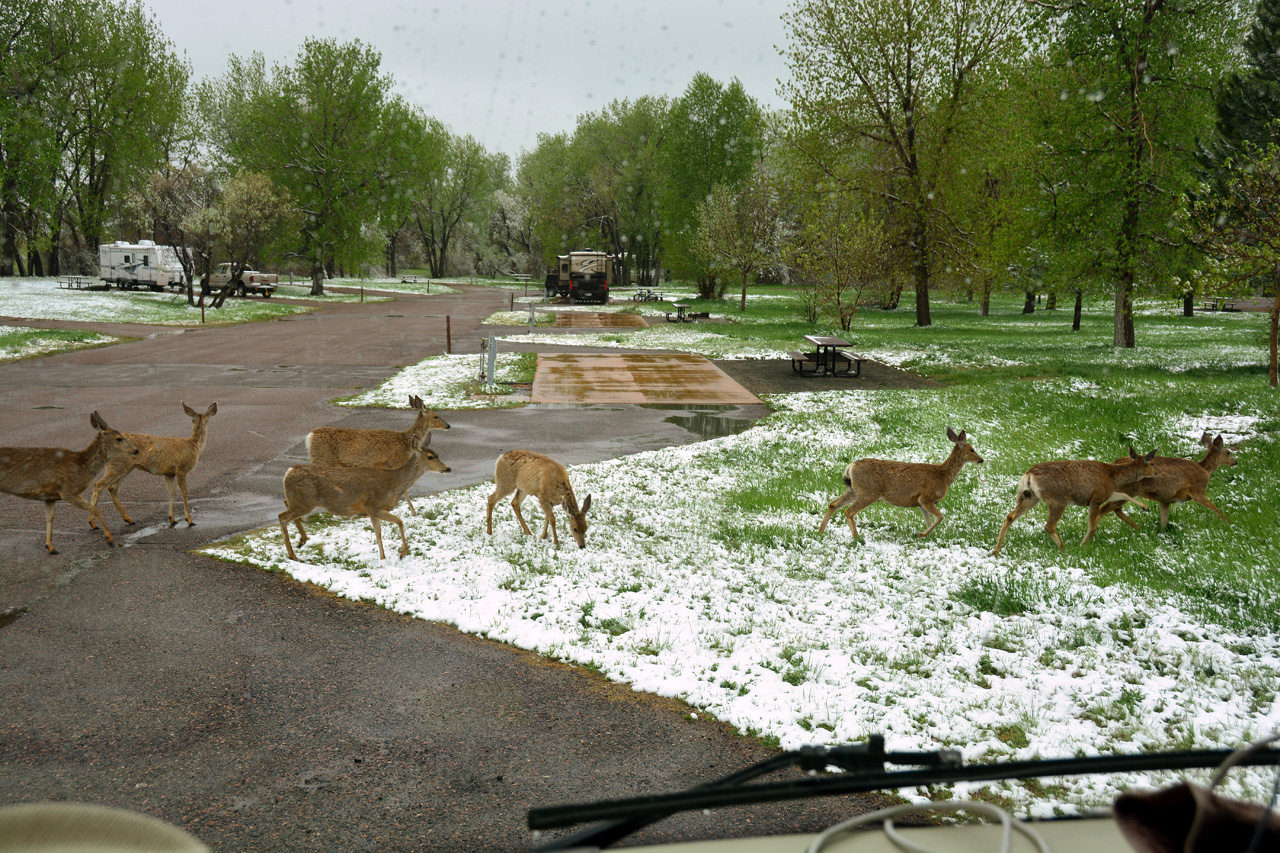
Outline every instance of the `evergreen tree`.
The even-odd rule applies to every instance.
[[[1254,22],[1244,42],[1244,67],[1229,76],[1218,93],[1215,104],[1216,112],[1215,132],[1212,140],[1200,148],[1199,159],[1207,179],[1220,186],[1224,164],[1231,159],[1240,159],[1245,143],[1264,149],[1270,142],[1280,141],[1280,128],[1275,124],[1280,117],[1280,0],[1259,0]]]

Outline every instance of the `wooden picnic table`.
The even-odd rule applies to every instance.
[[[109,290],[110,284],[94,277],[79,275],[64,275],[57,278],[59,288],[65,289],[82,290],[90,289],[97,290]]]
[[[860,377],[861,365],[868,359],[845,350],[852,344],[840,338],[832,336],[805,335],[804,339],[814,347],[814,351],[798,351],[789,353],[793,370],[803,376],[814,375]]]
[[[631,298],[633,302],[641,302],[662,301],[666,298],[662,292],[645,288],[636,291]]]

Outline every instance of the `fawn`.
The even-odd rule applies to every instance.
[[[187,481],[187,474],[195,467],[206,444],[208,419],[217,413],[217,403],[212,403],[202,415],[183,402],[182,407],[185,413],[194,422],[190,438],[162,437],[136,433],[124,433],[125,437],[139,450],[138,456],[114,458],[107,466],[105,473],[94,485],[90,503],[96,506],[104,487],[123,520],[130,525],[134,523],[125,510],[118,496],[118,485],[136,468],[164,477],[169,497],[168,518],[170,527],[177,526],[174,514],[175,485],[180,489],[185,517],[189,527],[195,524],[189,511]]]
[[[585,535],[588,528],[586,514],[591,504],[591,495],[587,496],[579,508],[565,468],[559,463],[545,455],[526,450],[513,450],[500,455],[495,466],[495,491],[488,497],[486,518],[487,532],[492,535],[492,517],[494,506],[509,494],[516,493],[511,505],[525,534],[533,535],[521,513],[520,506],[525,497],[531,495],[538,499],[544,515],[544,523],[541,538],[546,539],[549,525],[555,546],[559,545],[553,506],[563,506],[567,514],[570,531],[579,548],[585,548]]]
[[[415,444],[432,429],[449,430],[451,425],[433,411],[428,410],[419,395],[410,395],[409,406],[418,412],[414,422],[406,431],[341,427],[323,427],[312,430],[305,439],[311,463],[330,466],[395,468],[404,464],[409,458]],[[411,513],[417,515],[411,499],[405,494]]]
[[[0,491],[28,499],[44,501],[46,509],[46,548],[49,554],[58,554],[52,543],[52,528],[56,502],[61,499],[86,511],[92,524],[95,517],[111,547],[115,540],[95,505],[83,499],[80,494],[109,463],[121,459],[136,457],[139,452],[126,436],[108,426],[96,411],[90,415],[91,423],[98,433],[94,440],[83,452],[59,448],[28,447],[0,448]]]
[[[1203,432],[1199,442],[1209,450],[1200,462],[1186,459],[1158,456],[1153,460],[1154,476],[1137,482],[1131,489],[1122,490],[1133,497],[1150,499],[1160,503],[1161,529],[1167,528],[1170,505],[1192,499],[1215,513],[1224,521],[1229,521],[1207,496],[1206,491],[1210,476],[1220,467],[1237,465],[1237,461],[1229,448],[1225,446],[1221,435],[1211,438],[1208,432]],[[1123,511],[1124,501],[1106,503],[1102,508],[1102,515],[1112,511],[1135,530],[1139,526]]]
[[[902,462],[867,458],[855,461],[848,466],[844,474],[845,492],[829,505],[818,532],[822,534],[831,518],[842,508],[854,538],[859,536],[854,517],[857,513],[881,499],[900,507],[917,507],[928,526],[916,534],[924,538],[942,521],[943,515],[936,505],[945,495],[964,464],[970,462],[981,464],[983,460],[968,441],[964,429],[958,435],[948,426],[946,434],[954,445],[946,461],[940,464]]]
[[[289,559],[297,561],[287,528],[289,521],[294,522],[300,534],[299,549],[308,539],[301,519],[319,507],[339,516],[367,516],[373,526],[381,559],[385,559],[380,521],[393,522],[399,529],[402,541],[400,556],[404,557],[409,552],[402,520],[388,511],[427,469],[446,474],[451,471],[429,447],[431,436],[428,432],[411,446],[408,460],[396,468],[327,466],[309,463],[288,468],[283,481],[287,509],[278,516]]]
[[[998,555],[1008,530],[1014,521],[1043,500],[1048,506],[1049,512],[1045,530],[1061,550],[1064,546],[1056,531],[1057,524],[1068,505],[1089,506],[1088,530],[1081,542],[1082,547],[1093,537],[1105,505],[1131,501],[1143,505],[1129,496],[1136,483],[1154,475],[1155,450],[1142,457],[1130,446],[1130,456],[1113,463],[1085,460],[1058,460],[1034,464],[1020,479],[1017,486],[1017,500],[1014,508],[1006,517],[991,556]]]

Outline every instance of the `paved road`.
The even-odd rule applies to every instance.
[[[43,552],[43,506],[0,494],[0,612],[25,607],[17,619],[0,619],[0,804],[54,800],[86,801],[133,809],[180,825],[217,850],[520,850],[534,843],[522,822],[527,807],[677,789],[709,780],[767,756],[769,751],[712,722],[689,720],[687,708],[493,642],[334,597],[282,577],[193,555],[188,549],[241,530],[271,524],[281,509],[280,476],[304,454],[303,435],[317,425],[405,426],[407,412],[337,410],[326,401],[377,384],[400,366],[444,351],[446,314],[451,318],[454,351],[477,351],[479,321],[503,303],[500,293],[477,291],[373,305],[338,305],[284,321],[188,331],[135,329],[147,337],[131,343],[0,366],[0,444],[82,448],[92,437],[88,414],[95,410],[119,430],[189,435],[179,400],[200,410],[217,401],[206,452],[191,479],[195,528],[167,528],[164,481],[135,471],[121,489],[138,529],[128,532],[104,498],[103,513],[125,547],[107,549],[79,511],[60,503],[54,529],[56,557]],[[432,440],[455,474],[426,476],[417,492],[485,481],[498,452],[519,445],[552,451],[569,464],[697,440],[670,411],[620,405],[448,413],[454,428]],[[813,830],[867,807],[844,799],[676,818],[642,833],[647,840]]]

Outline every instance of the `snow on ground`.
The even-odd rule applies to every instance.
[[[1271,633],[1238,634],[1189,615],[1176,599],[1118,585],[1099,587],[1081,570],[1007,555],[993,560],[986,548],[939,539],[872,537],[856,546],[839,520],[822,538],[813,531],[829,494],[806,496],[796,508],[752,516],[725,497],[761,472],[733,462],[735,456],[792,444],[843,447],[852,431],[874,436],[876,394],[851,392],[772,397],[773,406],[813,416],[768,419],[740,435],[572,468],[577,496],[593,495],[587,549],[574,548],[561,515],[562,547],[521,534],[507,501],[494,509],[494,536],[484,535],[488,484],[417,498],[418,517],[405,516],[410,556],[380,562],[367,521],[311,521],[302,563],[287,562],[277,527],[214,547],[213,553],[290,574],[341,594],[592,668],[640,690],[679,698],[746,731],[776,737],[783,747],[856,742],[883,732],[890,749],[960,748],[967,760],[1016,759],[1182,747],[1231,748],[1280,726],[1274,690],[1280,667],[1280,638]],[[1132,776],[1050,779],[1036,797],[1020,787],[1002,790],[1022,808],[1041,815],[1107,804],[1121,788],[1163,780]],[[1020,585],[1037,601],[1027,612],[1005,617],[966,604],[960,590],[976,583]],[[724,530],[767,526],[794,532],[783,543],[725,536]],[[1235,796],[1254,792],[1266,783],[1259,774],[1239,773],[1229,783]]]
[[[105,335],[92,335],[74,342],[56,338],[37,338],[26,342],[19,346],[8,347],[0,346],[0,361],[9,361],[56,352],[108,344],[119,339]],[[27,327],[17,327],[0,325],[0,335],[33,331]]]
[[[64,321],[136,323],[156,325],[191,325],[200,323],[200,309],[188,306],[185,295],[144,291],[98,291],[61,289],[54,278],[0,278],[0,317]],[[222,308],[209,314],[221,320],[233,319],[237,314],[254,312],[262,300],[229,299]]]
[[[501,396],[472,398],[471,389],[479,381],[484,365],[484,354],[454,354],[434,357],[404,369],[374,389],[346,400],[336,401],[338,405],[357,407],[364,406],[403,407],[409,395],[419,395],[428,408],[451,410],[507,407],[513,404],[512,398]],[[522,354],[499,352],[497,356],[495,372],[497,382],[512,381],[513,367]]]

